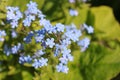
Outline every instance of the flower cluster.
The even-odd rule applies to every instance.
[[[10,21],[11,27],[14,28],[18,26],[18,22],[22,17],[23,19],[23,16],[18,7],[9,7],[11,6],[7,7],[7,20]]]
[[[8,45],[4,45],[4,53],[8,56],[11,54],[18,54],[19,51],[23,49],[23,45],[20,43],[18,43],[18,44],[11,47],[11,49]]]
[[[27,6],[27,10],[25,12],[25,17],[26,17],[23,21],[24,26],[28,26],[28,28],[31,24],[33,20],[34,21],[35,20],[37,16],[42,19],[45,17],[41,12],[38,8],[37,10],[37,4],[34,2],[30,1],[29,5],[28,3]]]
[[[52,25],[50,21],[45,18],[45,14],[44,16],[41,11],[37,8],[37,4],[35,2],[29,1],[31,2],[27,4],[27,9],[24,13],[24,14],[20,12],[18,7],[7,7],[7,20],[10,20],[10,24],[12,27],[13,28],[18,27],[19,20],[22,19],[23,28],[24,27],[31,27],[32,22],[38,20],[40,28],[41,29],[33,30],[29,31],[27,35],[23,39],[24,42],[18,44],[11,47],[11,48],[6,45],[4,47],[4,54],[5,52],[8,57],[11,54],[18,54],[21,56],[19,58],[19,63],[21,64],[28,63],[35,68],[40,68],[47,65],[49,63],[49,59],[50,59],[48,55],[52,54],[58,61],[58,65],[57,63],[55,69],[59,72],[68,73],[69,67],[68,69],[67,65],[69,61],[73,61],[73,57],[71,53],[70,45],[73,43],[77,43],[81,48],[81,51],[85,51],[88,47],[90,43],[90,42],[89,38],[85,38],[81,40],[80,38],[82,35],[82,30],[77,28],[74,24],[68,25],[64,25],[61,23],[57,23],[54,25]],[[36,44],[40,44],[40,48],[31,54],[25,54],[25,48],[24,49],[24,45],[28,45],[32,43],[33,39],[34,40]],[[93,28],[84,24],[84,28],[86,29],[89,34],[92,33],[93,33]],[[13,30],[12,33],[12,38],[18,37],[17,36],[17,34],[15,30]],[[0,30],[0,39],[1,37],[6,35],[4,31],[2,33]],[[79,14],[77,13],[73,14],[73,10],[71,13],[71,15],[75,16]],[[24,54],[20,54],[18,53],[22,53],[20,52],[24,53]],[[24,19],[23,17],[24,15]]]

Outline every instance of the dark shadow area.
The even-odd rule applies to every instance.
[[[90,3],[92,4],[92,8],[94,6],[98,6],[105,5],[111,7],[113,10],[114,15],[117,21],[120,23],[120,0],[91,0]]]
[[[120,80],[120,73],[112,79],[110,80]]]

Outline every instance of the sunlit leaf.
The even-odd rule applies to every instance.
[[[100,6],[102,7],[95,7],[91,8],[91,12],[94,16],[93,15],[94,19],[94,25],[93,25],[95,28],[95,34],[98,39],[103,39],[107,40],[114,39],[118,39],[120,42],[120,28],[119,24],[116,20],[113,14],[113,12],[111,8],[104,6]],[[91,18],[90,20],[92,20]]]

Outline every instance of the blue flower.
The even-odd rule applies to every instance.
[[[55,26],[58,32],[64,32],[65,26],[63,24],[59,23],[58,22]]]
[[[15,54],[19,51],[18,50],[17,46],[13,46],[11,49],[11,51],[14,55]]]
[[[68,62],[68,59],[66,57],[63,57],[59,58],[60,63],[65,64],[69,63]]]
[[[87,29],[88,33],[90,34],[94,32],[94,28],[91,26],[90,25]]]
[[[67,46],[71,44],[71,42],[69,38],[65,38],[67,39],[63,39],[61,42],[61,44]]]
[[[73,9],[70,9],[69,12],[71,16],[78,16],[78,11]]]
[[[37,16],[38,16],[38,17],[43,19],[45,17],[37,7],[37,4],[34,2],[30,1],[29,5],[28,3],[27,6],[27,10],[25,12],[25,17],[26,17],[23,21],[24,26],[28,26],[29,27],[30,26],[32,21],[34,21]]]
[[[34,59],[34,63],[31,65],[36,68],[37,68],[45,66],[47,66],[48,59],[44,58],[40,58],[42,59]]]
[[[0,37],[5,36],[6,36],[6,32],[4,30],[0,30]]]
[[[59,55],[61,51],[60,45],[59,44],[55,44],[54,57],[55,55],[55,57]]]
[[[73,41],[74,42],[78,41],[80,36],[82,35],[81,31],[76,29],[76,26],[73,24],[69,26],[66,26],[66,31],[62,37],[65,38],[67,38]]]
[[[3,42],[4,40],[4,38],[0,38],[0,41]]]
[[[37,8],[37,4],[34,2],[30,1],[30,2],[31,3],[27,4],[27,8],[28,8],[26,12],[26,15],[31,14],[36,14],[36,16],[39,10]]]
[[[45,35],[46,31],[45,28],[42,28],[42,29],[35,31],[38,36],[43,35]]]
[[[0,30],[0,41],[3,42],[4,40],[5,35],[6,37],[6,32],[4,30]]]
[[[72,51],[69,49],[65,48],[60,52],[64,55],[68,54]]]
[[[94,28],[91,26],[86,25],[88,24],[83,24],[83,26],[87,31],[89,34],[90,34],[94,32]]]
[[[81,48],[81,50],[82,52],[86,50],[88,47],[90,43],[90,39],[89,38],[85,38],[83,39],[77,42],[79,43],[77,43]]]
[[[68,73],[69,68],[61,63],[57,65],[56,68],[58,72]]]
[[[34,35],[35,34],[31,31],[30,31],[27,36],[27,38],[26,36],[23,40],[27,43],[30,43],[32,38]]]
[[[11,20],[10,25],[11,23],[12,28],[14,28],[18,26],[18,19],[19,21],[22,17],[23,19],[23,16],[18,7],[7,7],[7,20]]]
[[[19,50],[23,49],[23,47],[21,43],[17,43],[19,44],[14,46],[11,48],[11,53],[16,54],[17,54]]]
[[[36,43],[37,42],[42,42],[43,38],[44,40],[44,35],[38,35],[40,36],[35,36]]]
[[[17,35],[16,31],[12,30],[12,34],[11,32],[12,38],[16,38],[17,36]]]
[[[22,64],[27,63],[31,63],[32,61],[32,57],[31,59],[30,55],[26,56],[20,56],[19,59],[19,63]]]
[[[5,44],[4,47],[4,52],[8,57],[11,53],[11,49],[8,47],[9,46]]]
[[[55,38],[49,38],[51,39],[47,38],[46,41],[46,45],[50,47],[51,48],[53,48],[54,44],[55,46],[54,39]]]
[[[24,19],[22,19],[23,26],[28,27],[32,26],[31,24],[35,21],[39,21],[39,26],[41,26],[39,30],[30,31],[23,40],[27,43],[30,43],[32,40],[33,38],[33,41],[36,41],[36,44],[40,44],[41,45],[39,50],[35,50],[36,52],[27,56],[22,55],[18,54],[20,55],[19,59],[19,63],[22,64],[27,63],[31,63],[34,68],[40,68],[44,66],[47,66],[48,60],[47,58],[50,56],[46,55],[48,51],[48,50],[52,50],[50,52],[52,53],[53,50],[54,57],[58,58],[58,65],[56,65],[56,68],[58,72],[68,73],[68,69],[67,65],[69,61],[73,61],[73,55],[72,57],[70,46],[73,42],[78,44],[81,48],[81,51],[85,51],[88,47],[90,43],[90,40],[87,38],[83,38],[85,39],[79,40],[82,38],[80,38],[82,34],[82,30],[75,28],[77,27],[73,24],[69,25],[64,25],[61,23],[56,23],[56,25],[52,25],[52,24],[50,21],[50,20],[45,19],[45,15],[36,7],[38,6],[35,2],[29,1],[31,2],[27,4],[27,10],[24,12]],[[11,28],[15,28],[18,26],[19,22],[20,19],[23,18],[23,16],[18,7],[7,7],[7,21],[11,21],[8,23],[13,27]],[[11,47],[7,47],[9,46],[7,45],[4,46],[4,51],[3,51],[7,56],[11,54],[15,54],[23,52],[24,47],[23,46],[21,43],[18,43],[18,44]],[[94,30],[92,26],[89,26],[85,24],[83,24],[83,30],[85,29],[90,34],[91,32],[92,34]],[[0,41],[4,41],[4,38],[6,35],[5,31],[0,30]],[[73,9],[69,9],[71,10],[69,11],[71,16],[76,16],[78,15],[78,11]],[[18,37],[16,31],[13,31],[16,29],[14,29],[11,34],[12,38]],[[70,3],[75,3],[75,0],[69,0]],[[49,49],[50,47],[52,49]]]
[[[67,54],[66,57],[69,61],[73,61],[73,56],[71,54]],[[63,56],[64,56],[64,55],[63,54]]]
[[[37,50],[39,51],[35,52],[35,56],[33,57],[40,57],[46,53],[41,49],[42,50]]]
[[[31,24],[31,19],[28,18],[30,17],[26,17],[23,21],[23,25],[26,26],[28,26],[28,28]]]
[[[44,19],[42,19],[39,21],[41,26],[44,26],[44,30],[45,29],[47,33],[52,33],[54,28],[53,27],[50,22],[51,21]]]
[[[38,18],[43,19],[45,18],[45,15],[41,13],[43,12],[39,11],[38,14]]]
[[[60,52],[62,53],[62,57],[68,60],[69,61],[73,61],[73,56],[69,53],[71,53],[71,50],[66,48],[65,48]]]

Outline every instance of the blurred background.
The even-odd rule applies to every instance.
[[[69,63],[69,70],[68,74],[60,73],[53,71],[51,65],[42,68],[36,71],[33,67],[25,65],[20,65],[18,62],[18,56],[16,55],[7,56],[0,50],[0,80],[120,80],[120,5],[120,0],[71,0],[74,2],[70,2],[70,0],[32,0],[33,1],[34,1],[38,4],[38,8],[46,15],[46,18],[50,20],[53,24],[59,22],[60,22],[67,25],[73,23],[79,28],[83,23],[85,23],[94,27],[94,34],[87,36],[91,39],[91,43],[88,49],[84,52],[80,52],[79,48],[74,45],[72,45],[72,49],[73,49],[72,55],[74,55],[74,61]],[[25,11],[26,7],[26,4],[30,1],[28,0],[0,0],[0,29],[4,29],[4,27],[2,24],[3,21],[5,24],[6,18],[6,11],[5,7],[8,6],[19,6],[21,11]],[[73,17],[70,13],[70,9],[76,10],[77,14],[75,13]],[[0,42],[0,49],[1,49],[2,44]]]

